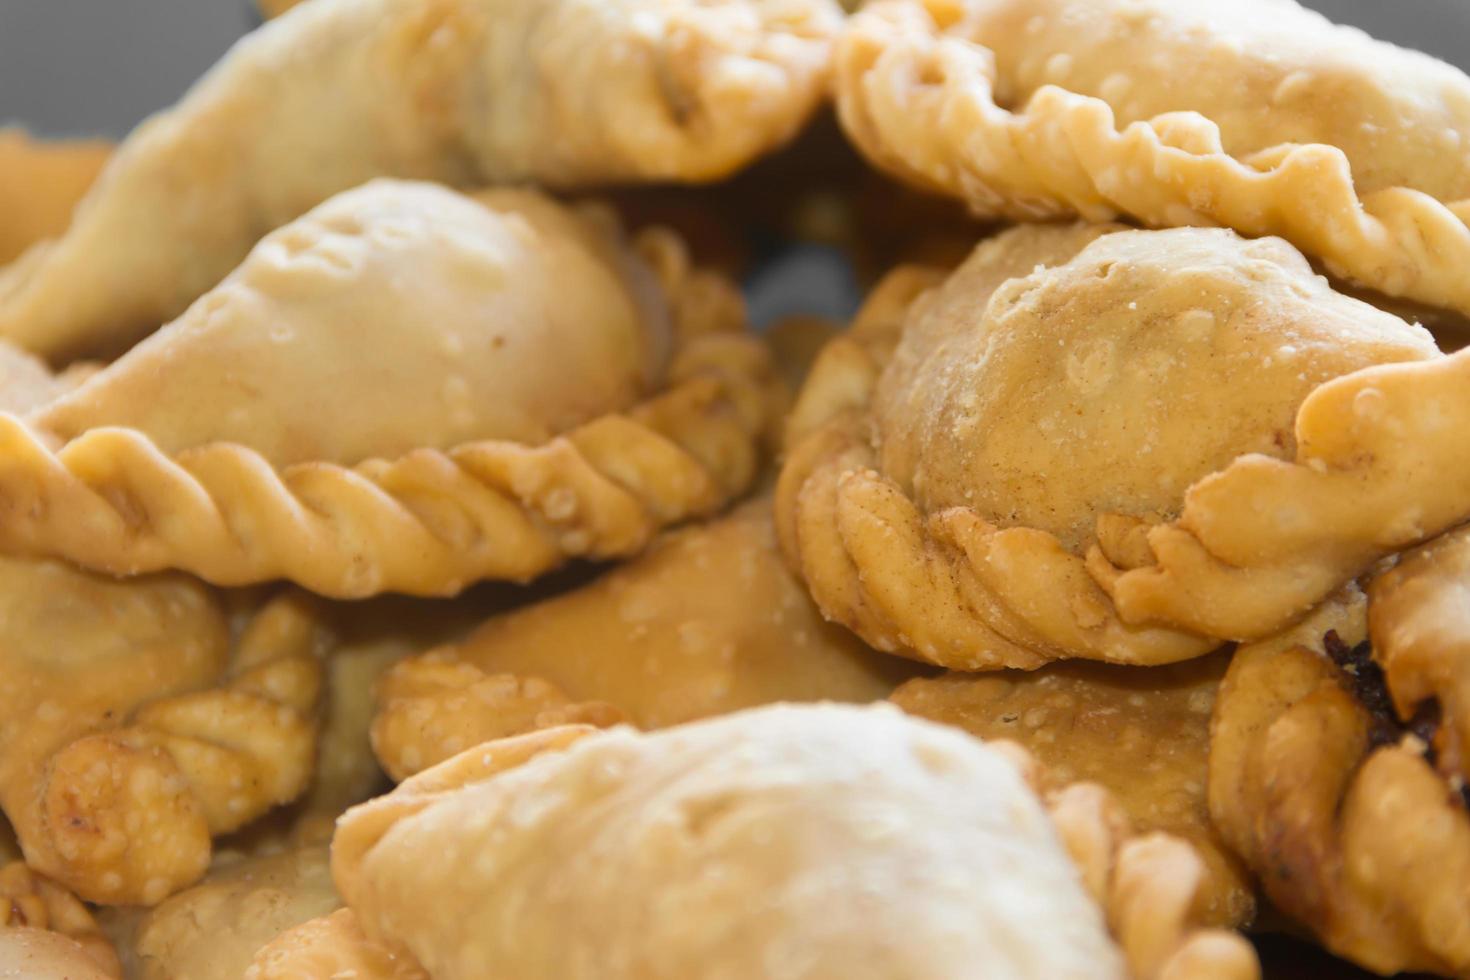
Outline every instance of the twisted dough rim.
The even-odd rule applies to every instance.
[[[1470,460],[1463,434],[1470,423],[1470,351],[1441,358],[1369,367],[1332,380],[1311,391],[1298,410],[1295,427],[1298,450],[1292,461],[1248,453],[1188,488],[1178,519],[1151,527],[1125,517],[1102,518],[1086,564],[1098,584],[1111,596],[1125,622],[1168,624],[1229,639],[1253,640],[1278,633],[1384,557],[1440,534],[1470,517]]]
[[[1470,308],[1470,201],[1445,202],[1404,186],[1358,195],[1347,156],[1335,145],[1281,144],[1238,159],[1225,152],[1217,123],[1196,112],[1173,112],[1118,128],[1109,103],[1053,85],[1041,86],[1018,113],[1005,109],[994,99],[995,61],[989,49],[946,33],[918,0],[882,0],[855,14],[837,44],[834,73],[839,118],[856,145],[878,166],[921,185],[965,199],[977,214],[1031,220],[1077,215],[1095,222],[1127,215],[1149,226],[1223,225],[1251,237],[1276,235],[1322,260],[1332,274],[1388,294],[1466,313]]]
[[[168,456],[137,430],[99,427],[56,449],[15,415],[0,414],[0,548],[14,554],[61,557],[85,568],[126,576],[173,567],[227,587],[285,578],[321,595],[351,600],[389,591],[425,596],[450,595],[483,578],[528,580],[575,557],[610,558],[638,552],[661,527],[718,509],[751,483],[770,404],[770,357],[756,338],[715,333],[689,339],[671,369],[672,387],[625,413],[605,415],[537,447],[493,439],[346,466],[314,461],[275,469],[258,452],[238,444],[214,444]]]
[[[1204,655],[1219,643],[1186,631],[1132,626],[1120,620],[1106,593],[1088,575],[1084,558],[1067,551],[1053,535],[1027,527],[999,529],[970,508],[956,507],[925,515],[900,487],[880,473],[868,433],[868,410],[873,390],[901,321],[896,317],[882,327],[831,341],[818,358],[793,412],[792,444],[777,484],[774,516],[782,551],[826,617],[847,626],[875,648],[958,670],[1033,669],[1053,660],[1073,657],[1139,665],[1168,663]],[[876,295],[888,304],[892,298],[881,285]]]

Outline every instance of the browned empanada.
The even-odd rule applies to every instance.
[[[1025,747],[1041,763],[1050,779],[1061,784],[1083,781],[1106,787],[1139,831],[1165,831],[1191,843],[1210,871],[1205,913],[1209,922],[1239,926],[1254,915],[1254,892],[1241,865],[1221,842],[1210,821],[1206,797],[1210,715],[1229,654],[1219,653],[1182,664],[1142,668],[1079,662],[1054,663],[1033,672],[1010,671],[981,674],[955,673],[907,681],[890,699],[909,713],[958,727],[985,740],[1009,739]]]
[[[1098,222],[1124,215],[1156,227],[1219,224],[1251,236],[1280,235],[1339,276],[1387,293],[1470,313],[1470,290],[1461,271],[1470,261],[1470,169],[1464,147],[1470,140],[1470,77],[1447,64],[1333,24],[1291,0],[880,0],[853,16],[835,53],[836,97],[845,129],[870,160],[909,181],[962,198],[977,214],[1027,220],[1079,216]]]
[[[100,971],[109,977],[121,977],[122,971],[117,953],[87,908],[71,893],[19,861],[0,864],[0,937],[15,929],[42,931],[68,939],[86,953],[88,971]],[[30,944],[28,937],[13,937],[0,939],[0,977],[66,979],[66,972],[51,973],[39,966],[32,966],[31,971],[17,970],[15,963],[5,961]],[[46,939],[37,940],[48,952],[53,950],[66,961],[73,959],[71,946]]]
[[[235,267],[260,237],[336,194],[379,176],[432,180],[457,186],[524,180],[561,187],[655,180],[708,181],[727,175],[795,134],[825,95],[831,43],[843,16],[831,0],[325,0],[303,7],[247,36],[175,107],[142,124],[119,149],[62,238],[37,247],[0,274],[0,335],[55,361],[84,353],[116,353],[177,314]]]
[[[117,575],[181,568],[218,584],[241,585],[287,577],[323,595],[358,598],[386,591],[449,595],[482,578],[529,579],[574,557],[606,558],[636,553],[665,525],[720,508],[752,481],[779,387],[763,345],[743,332],[743,307],[731,285],[691,267],[677,240],[657,229],[641,234],[634,250],[601,211],[567,209],[532,191],[491,191],[474,199],[427,184],[380,181],[340,196],[263,240],[240,268],[178,320],[27,418],[0,415],[0,545],[16,553],[56,556]]]
[[[567,727],[478,746],[414,777],[389,795],[346,814],[333,844],[333,874],[352,912],[306,926],[261,953],[251,978],[304,976],[296,955],[311,963],[350,963],[362,936],[442,980],[479,978],[494,970],[525,978],[762,976],[945,979],[975,972],[1057,977],[1256,977],[1254,955],[1240,937],[1198,929],[1192,905],[1203,869],[1186,844],[1163,836],[1135,837],[1102,790],[1079,784],[1039,798],[1027,779],[1033,767],[1015,754],[881,707],[826,706],[769,707],[649,734]],[[411,896],[442,894],[457,911],[448,917]]]
[[[1125,231],[1113,226],[1032,226],[1015,228],[983,243],[943,285],[912,301],[908,314],[833,342],[823,353],[796,405],[775,505],[782,545],[824,612],[878,648],[959,669],[1032,668],[1061,657],[1146,665],[1189,659],[1231,640],[1277,630],[1370,565],[1388,541],[1411,543],[1470,511],[1466,481],[1442,480],[1428,489],[1429,463],[1459,468],[1466,460],[1428,427],[1468,386],[1452,387],[1470,363],[1441,355],[1426,331],[1334,291],[1281,239],[1244,240],[1228,230]],[[1206,499],[1229,511],[1209,539],[1233,565],[1176,561]],[[1397,386],[1444,394],[1407,405]],[[1349,408],[1341,399],[1367,387],[1376,391]]]
[[[211,840],[298,796],[309,783],[316,751],[316,709],[325,639],[310,608],[293,595],[274,600],[253,616],[233,641],[219,602],[201,585],[176,576],[116,583],[51,562],[0,561],[0,673],[0,803],[16,832],[28,864],[94,902],[150,905],[202,876],[210,860]]]
[[[768,498],[746,504],[728,516],[669,534],[643,555],[572,592],[490,618],[462,643],[403,661],[388,671],[379,687],[379,711],[373,722],[373,744],[387,772],[400,780],[482,741],[562,724],[583,723],[605,726],[626,720],[642,728],[660,728],[775,701],[873,701],[887,696],[910,673],[901,662],[879,655],[842,628],[825,623],[780,558],[769,513]]]

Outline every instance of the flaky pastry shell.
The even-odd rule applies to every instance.
[[[601,212],[569,210],[532,191],[488,191],[476,200],[427,184],[379,181],[342,195],[266,238],[236,272],[180,318],[66,395],[25,416],[0,416],[0,549],[56,557],[119,576],[175,568],[230,586],[287,578],[328,597],[360,598],[386,591],[446,596],[484,578],[528,580],[575,557],[604,559],[636,553],[664,526],[720,508],[751,483],[782,389],[763,344],[743,332],[743,308],[732,285],[692,268],[677,239],[655,228],[628,245]]]
[[[1076,216],[1099,222],[1125,216],[1155,227],[1220,224],[1250,236],[1279,235],[1338,275],[1388,294],[1467,312],[1470,295],[1462,270],[1470,263],[1470,177],[1463,147],[1470,138],[1470,81],[1461,71],[1423,54],[1380,42],[1285,0],[878,0],[852,16],[834,55],[837,102],[846,132],[875,164],[914,183],[961,198],[979,215],[1029,220]]]

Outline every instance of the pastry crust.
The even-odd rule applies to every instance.
[[[6,583],[4,725],[0,732],[0,799],[32,867],[97,903],[152,904],[201,877],[210,861],[211,840],[300,795],[310,780],[316,747],[316,705],[321,679],[320,657],[328,641],[300,596],[285,596],[262,607],[232,644],[214,599],[196,584],[175,577],[115,584],[51,563],[5,561],[0,570]]]
[[[769,498],[759,498],[716,520],[668,534],[643,555],[572,592],[490,618],[462,643],[408,659],[393,667],[380,684],[372,741],[385,770],[399,780],[481,742],[574,721],[604,727],[625,721],[649,730],[779,701],[867,702],[885,697],[911,673],[902,662],[874,653],[844,629],[826,623],[781,560],[771,523]]]
[[[1219,653],[1186,663],[1146,669],[1079,662],[1053,664],[1033,672],[1012,671],[982,674],[951,672],[938,677],[910,679],[889,699],[910,714],[958,727],[984,740],[1014,740],[1034,755],[1053,783],[1089,782],[1104,786],[1140,832],[1161,831],[1188,841],[1203,861],[1207,874],[1201,885],[1203,919],[1213,925],[1238,926],[1250,921],[1255,911],[1254,891],[1241,864],[1228,850],[1211,825],[1206,798],[1209,722],[1216,692],[1230,658]]]
[[[2,547],[125,576],[175,567],[228,586],[288,578],[322,595],[355,599],[386,591],[445,596],[483,578],[528,580],[574,557],[605,559],[639,552],[662,526],[719,509],[749,484],[782,390],[763,345],[741,331],[744,309],[729,283],[691,267],[677,240],[657,230],[639,236],[636,257],[599,213],[575,214],[532,192],[492,192],[476,201],[429,185],[380,181],[336,198],[263,241],[240,269],[181,318],[70,393],[24,418],[0,415]]]
[[[63,237],[33,249],[0,276],[0,334],[56,362],[83,353],[116,353],[177,314],[229,272],[260,237],[332,196],[378,176],[426,179],[457,186],[530,180],[561,187],[657,180],[708,181],[726,176],[796,134],[825,93],[831,43],[843,16],[830,0],[328,0],[260,28],[236,46],[178,105],[143,124],[120,148]]]
[[[1330,288],[1281,240],[1246,241],[1225,230],[1118,231],[1115,226],[1023,226],[988,240],[942,287],[916,299],[905,319],[834,341],[824,352],[796,404],[775,504],[782,545],[826,616],[848,626],[877,648],[959,669],[1034,668],[1054,658],[1083,658],[1145,666],[1199,657],[1237,634],[1208,623],[1141,614],[1123,600],[1123,585],[1151,557],[1137,529],[1195,505],[1200,489],[1254,459],[1271,464],[1314,446],[1315,433],[1291,429],[1301,403],[1372,372],[1358,369],[1400,360],[1423,363],[1377,368],[1427,380],[1447,364],[1425,332]],[[1314,602],[1362,570],[1343,567]],[[1281,494],[1280,514],[1301,510],[1296,496]],[[1206,611],[1229,604],[1191,594]],[[1254,606],[1277,601],[1266,582]],[[1120,574],[1102,555],[1131,570]]]
[[[0,976],[22,978],[63,978],[67,980],[117,980],[120,974],[111,972],[99,965],[88,950],[75,940],[52,931],[28,927],[0,928]]]
[[[340,825],[332,856],[339,889],[371,937],[403,943],[435,978],[479,977],[492,967],[520,977],[702,977],[763,975],[762,964],[780,963],[787,977],[953,977],[987,961],[1000,973],[1040,977],[1125,976],[1121,959],[1038,801],[1007,759],[960,734],[880,707],[786,706],[761,709],[644,735],[621,729],[581,738],[564,752],[549,752],[512,770],[492,762],[493,780],[476,771],[436,794],[425,794],[417,782],[466,763],[479,771],[479,756],[518,740],[482,746],[410,780],[388,797],[349,812]],[[447,896],[460,913],[452,918],[413,909],[401,899],[424,889]],[[629,894],[660,897],[656,903],[628,901]]]
[[[834,56],[838,107],[846,132],[873,162],[911,182],[963,198],[977,214],[1031,220],[1078,215],[1097,222],[1124,215],[1155,227],[1218,224],[1251,236],[1282,236],[1339,276],[1384,292],[1466,312],[1470,293],[1460,272],[1470,260],[1470,170],[1459,147],[1470,138],[1470,79],[1449,65],[1336,25],[1288,0],[880,0],[852,17]]]
[[[1398,724],[1366,647],[1351,649],[1365,636],[1364,601],[1359,592],[1333,599],[1286,635],[1239,648],[1223,685],[1213,721],[1210,774],[1210,810],[1222,833],[1253,868],[1274,904],[1309,928],[1328,949],[1382,974],[1419,971],[1458,976],[1470,973],[1470,899],[1463,887],[1470,869],[1470,820],[1463,800],[1425,758],[1426,740]],[[1329,644],[1340,665],[1323,654]]]
[[[87,908],[69,891],[32,870],[23,862],[16,861],[0,866],[0,931],[21,928],[40,930],[67,937],[83,949],[95,967],[110,977],[120,977],[122,972],[117,953]],[[0,976],[19,976],[9,972],[0,963]],[[24,976],[51,976],[42,970]]]

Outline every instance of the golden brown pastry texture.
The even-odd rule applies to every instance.
[[[461,643],[400,662],[380,682],[372,739],[380,760],[394,779],[404,778],[480,742],[570,722],[605,726],[625,721],[650,730],[778,701],[864,702],[882,699],[911,672],[900,662],[870,650],[846,630],[823,621],[797,581],[783,565],[771,526],[769,498],[760,498],[715,521],[670,533],[643,555],[575,591],[493,617]]]
[[[676,240],[656,230],[639,237],[637,256],[600,212],[572,212],[531,191],[489,191],[476,200],[427,184],[380,181],[340,196],[265,239],[235,273],[172,324],[28,419],[0,415],[2,546],[122,575],[177,567],[230,586],[288,577],[323,595],[358,598],[384,591],[449,595],[482,578],[529,579],[573,557],[608,558],[636,552],[664,525],[714,510],[750,484],[778,388],[764,346],[742,332],[743,308],[728,283],[690,267]]]
[[[122,145],[62,238],[32,250],[0,275],[0,335],[54,360],[91,352],[116,353],[180,312],[239,263],[258,239],[332,196],[378,176],[433,180],[455,186],[526,180],[560,187],[659,179],[706,181],[727,175],[795,134],[825,93],[831,42],[842,17],[830,0],[327,0],[313,3],[245,37],[178,105],[143,124]]]
[[[1461,269],[1470,263],[1470,172],[1462,147],[1470,138],[1470,78],[1447,64],[1337,25],[1289,0],[884,0],[866,5],[847,26],[834,55],[837,99],[845,130],[875,164],[915,183],[963,198],[978,214],[1032,220],[1078,215],[1095,222],[1125,215],[1155,227],[1219,224],[1253,236],[1279,235],[1323,262],[1334,274],[1384,292],[1466,312],[1470,298]]]
[[[1089,782],[1105,787],[1138,831],[1163,831],[1189,841],[1208,868],[1205,918],[1216,925],[1241,925],[1254,914],[1254,893],[1243,869],[1221,840],[1210,822],[1206,797],[1209,721],[1218,685],[1228,663],[1228,654],[1219,653],[1182,664],[1140,669],[1075,661],[1055,664],[1030,672],[1011,671],[977,674],[950,672],[939,677],[910,679],[890,699],[910,714],[955,726],[985,740],[1013,740],[1033,754],[1053,783]]]
[[[298,796],[309,783],[316,751],[316,704],[321,681],[320,658],[327,642],[310,608],[289,594],[264,606],[233,642],[215,598],[194,582],[174,577],[115,583],[51,562],[0,561],[5,624],[0,649],[6,682],[0,692],[0,802],[16,831],[28,864],[93,902],[151,905],[202,876],[210,860],[211,840]]]
[[[1113,226],[1022,226],[984,242],[942,286],[916,299],[900,326],[857,333],[828,345],[797,402],[775,508],[783,547],[828,617],[846,624],[878,648],[961,669],[1028,668],[1068,656],[1141,665],[1197,657],[1237,634],[1234,623],[1200,617],[1276,609],[1277,621],[1299,615],[1376,558],[1342,548],[1324,519],[1318,526],[1331,564],[1294,590],[1278,590],[1270,569],[1245,569],[1224,584],[1180,575],[1191,592],[1177,619],[1130,605],[1130,578],[1165,575],[1159,537],[1178,532],[1167,522],[1217,480],[1246,465],[1277,466],[1314,446],[1297,410],[1338,385],[1397,371],[1421,386],[1455,370],[1422,329],[1333,291],[1280,239],[1247,241],[1226,230],[1119,231]],[[1261,497],[1233,501],[1245,527],[1302,510],[1302,497],[1284,487],[1272,511]],[[1364,507],[1359,484],[1355,519],[1339,536],[1382,535],[1392,515]],[[1449,455],[1443,441],[1411,439],[1401,454],[1438,459]],[[1470,509],[1470,497],[1441,486],[1446,509]],[[1336,437],[1357,449],[1356,429]]]
[[[67,890],[34,871],[21,861],[0,864],[0,934],[16,929],[42,930],[69,939],[85,951],[93,966],[111,977],[122,976],[119,959],[110,941],[103,934],[88,908]],[[22,976],[50,977],[45,971],[38,968],[31,974],[18,974]],[[49,949],[66,950],[61,944],[40,940]],[[0,977],[17,976],[0,966]],[[6,942],[0,939],[0,946],[11,946]],[[0,952],[0,962],[8,954]]]

